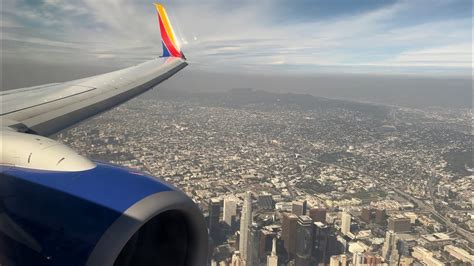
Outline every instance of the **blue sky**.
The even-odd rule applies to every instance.
[[[189,59],[193,69],[225,72],[356,73],[472,76],[472,4],[471,0],[391,1],[370,0],[350,1],[271,0],[249,1],[189,1],[163,1],[175,30],[180,36],[182,48]],[[161,44],[152,1],[104,0],[3,0],[2,5],[2,58],[10,60],[31,60],[48,63],[101,64],[113,66],[124,66],[140,62],[161,54]]]

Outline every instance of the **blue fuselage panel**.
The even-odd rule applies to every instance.
[[[0,226],[0,250],[5,251],[4,259],[0,253],[0,265],[4,261],[12,261],[17,265],[84,265],[93,248],[107,228],[132,205],[146,197],[160,192],[174,190],[174,188],[160,180],[135,171],[101,163],[97,163],[97,168],[80,172],[53,172],[4,167],[0,168],[1,172],[0,185],[0,217],[3,217],[7,232],[3,232]]]

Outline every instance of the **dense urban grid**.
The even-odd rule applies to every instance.
[[[474,168],[472,154],[472,109],[413,109],[319,98],[307,95],[279,94],[249,89],[235,89],[228,92],[201,93],[154,91],[59,135],[58,138],[89,157],[144,171],[167,181],[181,189],[200,206],[208,222],[211,265],[297,265],[470,265],[473,261],[474,236],[473,189]]]

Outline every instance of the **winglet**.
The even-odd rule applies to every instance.
[[[178,57],[186,59],[184,55],[180,49],[177,38],[176,38],[172,27],[170,23],[166,12],[162,4],[154,3],[155,7],[157,11],[158,19],[162,41],[163,53],[162,57]]]

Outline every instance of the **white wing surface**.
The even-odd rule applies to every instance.
[[[154,87],[186,66],[186,60],[180,57],[161,57],[132,67],[92,77],[67,82],[6,91],[0,93],[1,106],[0,111],[0,126],[4,128],[8,127],[16,131],[34,133],[45,136],[53,134],[92,116],[98,114],[130,99]]]

